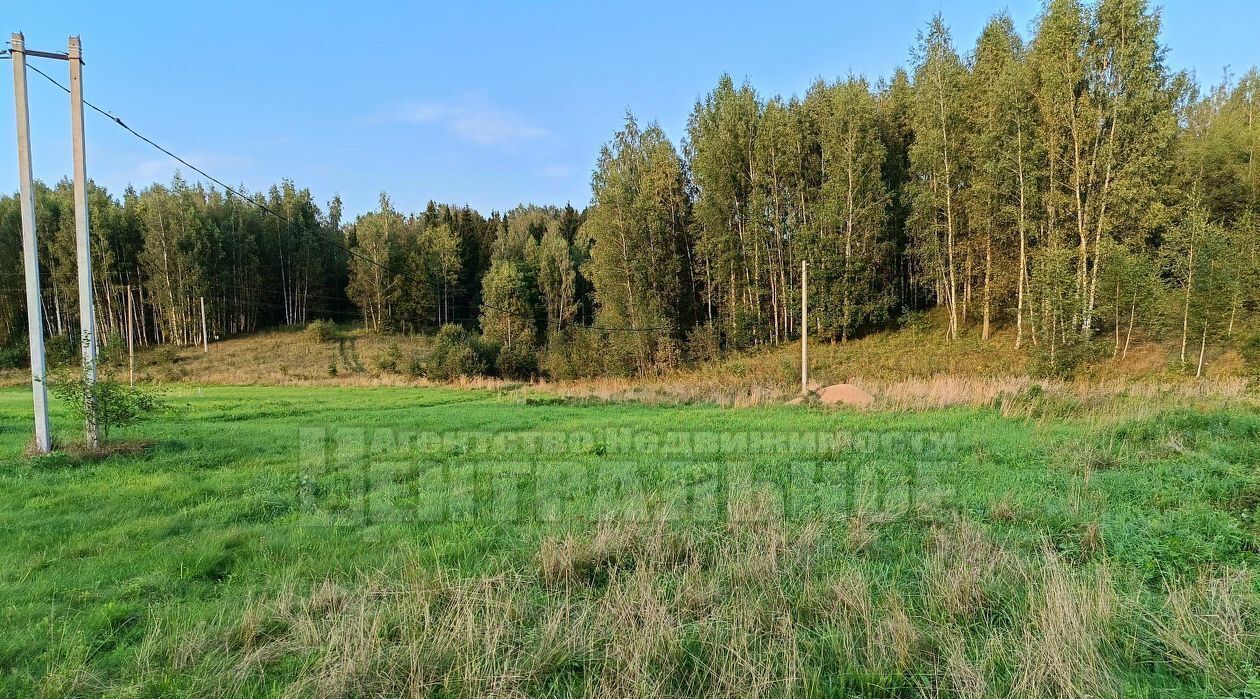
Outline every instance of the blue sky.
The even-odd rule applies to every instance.
[[[762,94],[801,94],[817,76],[830,79],[852,72],[875,78],[906,62],[917,32],[936,11],[943,11],[960,48],[969,49],[987,17],[1005,7],[1026,33],[1038,11],[1040,0],[887,0],[880,2],[518,2],[512,3],[186,2],[122,0],[90,3],[24,2],[5,8],[3,32],[24,31],[29,48],[64,50],[67,35],[82,35],[85,59],[85,95],[145,134],[226,181],[260,189],[286,176],[311,189],[321,203],[339,192],[350,214],[370,210],[383,190],[404,210],[420,209],[429,199],[502,210],[521,202],[583,205],[589,201],[589,177],[600,146],[618,128],[626,110],[660,123],[677,144],[695,99],[710,89],[723,71],[750,81]],[[1204,83],[1218,81],[1226,65],[1238,74],[1260,60],[1255,33],[1260,24],[1260,0],[1168,0],[1164,5],[1164,38],[1173,68],[1194,70]],[[112,190],[169,179],[177,165],[94,114],[88,113],[89,175]],[[47,182],[70,170],[67,97],[40,77],[30,74],[35,174]],[[0,63],[0,191],[17,190],[11,67]],[[64,79],[65,65],[42,60],[44,71]]]

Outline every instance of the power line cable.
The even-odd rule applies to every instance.
[[[263,212],[306,234],[311,232],[300,227],[292,220],[230,186],[140,133],[127,124],[118,116],[84,99],[83,103],[147,144],[221,187],[227,192],[253,205]],[[644,327],[586,326],[574,324],[570,326],[598,332],[659,332],[673,330],[668,326],[652,326]],[[392,273],[388,267],[335,241],[315,234],[315,239],[331,246],[355,258],[377,267],[388,273]],[[533,321],[538,320],[529,315],[494,306],[482,300],[480,306],[511,316]],[[35,66],[28,63],[29,68],[65,92],[70,93],[70,89]],[[435,292],[440,291],[426,281],[403,272],[395,274]],[[548,325],[554,325],[558,328],[564,327],[562,322],[547,320]]]

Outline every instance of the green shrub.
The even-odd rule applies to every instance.
[[[929,332],[932,328],[932,324],[928,313],[920,310],[910,310],[902,314],[897,320],[898,325],[903,329],[915,332]]]
[[[376,365],[381,371],[395,373],[399,372],[399,366],[402,359],[402,352],[397,342],[390,342],[376,358]]]
[[[15,343],[0,349],[0,369],[18,369],[29,368],[30,364],[29,357],[29,346],[25,338],[18,338]]]
[[[613,377],[629,377],[634,376],[639,372],[641,356],[647,352],[644,343],[648,340],[639,333],[623,334],[612,333],[602,337],[601,368],[601,375]]]
[[[101,344],[100,360],[101,365],[106,363],[113,368],[122,368],[127,366],[127,361],[126,340],[122,335],[116,332],[111,332],[105,338],[105,342]]]
[[[663,373],[676,368],[682,364],[684,357],[684,346],[671,335],[662,335],[656,341],[652,356],[653,364],[652,368],[658,373]]]
[[[310,323],[307,327],[305,331],[308,337],[313,341],[317,343],[326,343],[336,340],[338,336],[336,326],[331,320],[317,320]]]
[[[1033,376],[1041,378],[1072,378],[1079,369],[1091,362],[1098,361],[1111,352],[1104,341],[1093,341],[1076,338],[1061,344],[1056,344],[1052,347],[1044,343],[1031,350],[1030,372]]]
[[[174,346],[168,345],[161,345],[152,354],[154,364],[162,366],[172,365],[178,362],[180,358]]]
[[[555,344],[550,344],[544,350],[540,357],[540,371],[550,378],[560,380],[571,380],[579,377],[568,353],[563,347]]]
[[[471,333],[460,326],[448,323],[441,328],[435,337],[432,350],[424,367],[424,376],[439,381],[448,381],[461,376],[480,376],[486,374],[488,368],[492,363],[493,350]]]
[[[685,353],[686,359],[691,362],[704,362],[718,359],[721,354],[721,349],[719,332],[713,324],[709,323],[692,329],[687,335]]]
[[[419,353],[413,353],[408,359],[403,372],[408,376],[414,378],[425,376],[425,363],[423,355]]]
[[[727,347],[739,349],[751,346],[764,324],[757,318],[755,314],[742,307],[736,311],[732,320],[732,326],[725,337]]]
[[[78,345],[70,335],[62,336],[50,337],[45,344],[45,356],[46,366],[51,369],[77,366],[80,362],[81,353]]]
[[[81,345],[76,342],[72,334],[50,336],[45,342],[45,366],[50,370],[77,368],[81,365],[82,359]],[[98,342],[97,353],[97,367],[108,365],[113,366],[125,365],[125,345],[121,360],[116,358],[116,349],[121,345],[117,335],[111,335],[108,342]],[[29,352],[28,343],[23,342],[8,349],[20,352],[22,359],[22,366],[29,366]]]
[[[547,347],[541,358],[541,370],[549,377],[561,380],[569,380],[594,377],[603,372],[603,347],[601,332],[571,327],[550,335]]]
[[[495,360],[495,365],[499,375],[506,378],[527,379],[537,374],[538,368],[538,362],[536,353],[533,348],[523,343],[519,343],[509,348],[503,348],[498,351]]]
[[[1253,376],[1260,376],[1260,333],[1256,333],[1241,343],[1241,353],[1246,366],[1247,372]]]

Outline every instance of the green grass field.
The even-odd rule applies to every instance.
[[[29,439],[29,391],[0,389],[0,599],[0,694],[59,696],[1260,696],[1260,411],[1245,404],[1182,407],[1139,417],[1045,414],[1034,395],[1018,420],[993,407],[866,414],[785,406],[741,409],[568,402],[537,395],[420,388],[179,388],[166,389],[166,413],[116,436],[150,448],[89,461],[63,454],[33,459],[19,456]],[[58,435],[76,435],[64,411],[53,412]]]

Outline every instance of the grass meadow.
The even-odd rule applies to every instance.
[[[984,406],[912,411],[849,412],[794,406],[744,408],[599,402],[524,391],[391,387],[177,387],[166,388],[162,416],[122,432],[125,447],[105,458],[20,456],[28,439],[29,391],[0,389],[0,600],[0,695],[61,697],[712,696],[1185,697],[1260,696],[1260,522],[1260,411],[1247,402],[1211,401],[1099,418],[1028,390]],[[65,412],[53,406],[57,433],[74,435]]]

